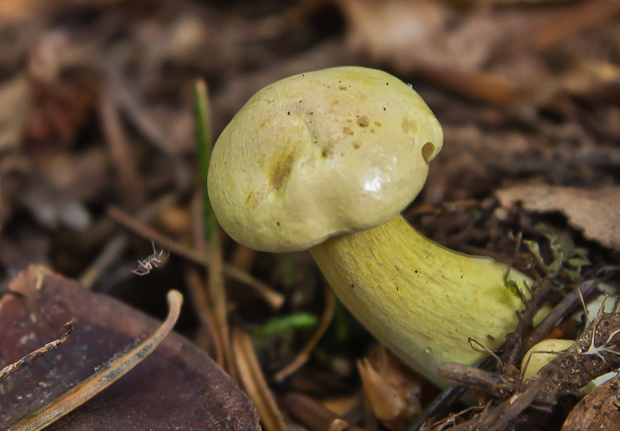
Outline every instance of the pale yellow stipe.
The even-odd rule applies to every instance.
[[[439,363],[448,361],[474,365],[486,355],[472,349],[468,342],[469,336],[494,351],[504,342],[507,334],[514,330],[518,322],[515,311],[523,308],[520,298],[505,285],[507,267],[488,258],[466,256],[442,247],[423,237],[400,215],[385,224],[362,232],[337,236],[309,249],[336,294],[357,319],[377,338],[409,365],[441,387],[448,385],[438,377],[436,369]],[[512,269],[508,275],[527,296],[524,282],[531,286],[530,278]]]

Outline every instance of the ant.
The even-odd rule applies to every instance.
[[[130,271],[136,275],[143,276],[149,274],[151,270],[155,268],[166,260],[168,256],[162,259],[163,251],[163,247],[160,252],[157,252],[153,241],[151,241],[153,250],[153,254],[149,255],[147,258],[142,261],[138,260],[138,267]]]

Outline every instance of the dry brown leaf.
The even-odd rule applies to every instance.
[[[364,391],[374,415],[383,422],[386,427],[392,430],[401,430],[406,428],[408,422],[410,422],[414,414],[420,412],[414,408],[400,395],[399,391],[387,382],[370,364],[367,359],[357,361],[358,370],[361,378]]]
[[[75,317],[73,332],[66,342],[52,353],[28,364],[0,383],[0,425],[2,429],[60,395],[93,373],[94,368],[102,364],[137,338],[152,332],[158,325],[155,320],[107,296],[84,291],[77,283],[47,271],[43,279],[35,266],[22,273],[9,284],[9,289],[24,296],[6,294],[0,298],[0,366],[12,363],[58,336],[58,328]],[[259,430],[258,417],[250,402],[230,378],[202,352],[181,336],[173,333],[166,338],[157,350],[127,375],[99,395],[49,427],[49,430],[84,431],[101,431],[125,429],[142,429],[217,430],[236,429]]]
[[[559,211],[566,215],[570,224],[576,228],[583,229],[584,237],[597,241],[607,247],[620,249],[620,186],[603,187],[595,190],[590,190],[567,187],[540,185],[521,185],[498,191],[497,194],[503,206],[509,207],[520,201],[526,210],[536,212],[550,212]]]
[[[620,402],[618,394],[620,389],[620,377],[618,376],[604,383],[589,394],[576,405],[571,412],[562,427],[562,431],[579,431],[589,429],[593,429],[618,430],[620,426]]]
[[[363,389],[368,403],[377,419],[381,420],[386,427],[393,430],[405,429],[415,416],[422,411],[419,399],[422,390],[419,377],[382,346],[372,350],[368,357],[357,361],[357,366],[362,382]]]

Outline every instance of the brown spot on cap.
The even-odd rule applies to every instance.
[[[417,123],[411,117],[407,116],[404,116],[402,120],[402,128],[405,133],[410,133],[408,132],[416,133],[418,129],[417,128]]]
[[[279,190],[283,187],[287,180],[291,172],[293,163],[295,158],[293,153],[289,153],[281,157],[275,157],[275,163],[272,167],[270,174],[270,182],[273,189]]]

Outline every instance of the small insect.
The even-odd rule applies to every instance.
[[[136,275],[143,276],[149,274],[151,270],[157,267],[166,260],[168,256],[167,256],[162,259],[162,256],[164,252],[163,249],[158,253],[156,249],[153,241],[151,241],[153,250],[153,254],[149,255],[146,259],[142,260],[143,261],[138,260],[138,267],[130,271]]]

